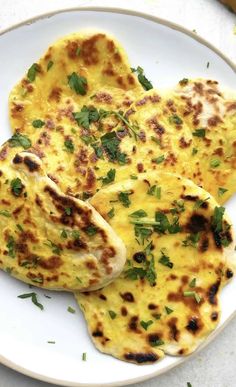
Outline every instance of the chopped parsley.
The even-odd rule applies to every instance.
[[[74,238],[76,240],[80,239],[80,232],[77,230],[73,230],[71,234],[72,238]]]
[[[76,277],[77,281],[82,284],[82,280],[77,276]]]
[[[212,159],[210,162],[210,167],[213,168],[217,168],[219,165],[220,167],[221,161],[218,159]]]
[[[32,144],[30,139],[26,136],[18,133],[14,134],[9,141],[8,140],[10,147],[16,147],[20,146],[26,149],[30,148]]]
[[[138,69],[132,68],[131,69],[132,72],[136,72],[138,76],[138,79],[144,90],[148,90],[153,89],[153,87],[152,83],[148,80],[144,74],[144,70],[139,66],[136,68]]]
[[[152,256],[150,261],[145,261],[144,264],[145,265],[142,269],[142,267],[132,267],[125,271],[125,278],[128,278],[132,280],[142,279],[146,278],[151,286],[154,286],[156,282],[156,275],[155,266],[154,257]]]
[[[201,302],[201,298],[199,294],[197,292],[193,291],[184,291],[183,295],[186,297],[193,297],[197,303],[200,303]]]
[[[174,310],[173,310],[167,306],[165,306],[165,308],[167,315],[171,314]]]
[[[231,227],[228,223],[223,220],[223,216],[225,211],[225,208],[221,206],[222,207],[215,207],[213,216],[211,222],[211,227],[213,231],[214,238],[217,245],[218,246],[222,246],[226,247],[232,242],[232,238],[230,233],[229,232],[229,231]]]
[[[16,244],[14,239],[13,236],[9,236],[8,238],[7,245],[6,245],[8,250],[8,254],[11,258],[15,258],[15,256]]]
[[[219,187],[218,190],[218,196],[220,197],[224,195],[224,193],[225,193],[229,190],[222,187]]]
[[[49,71],[52,67],[54,64],[55,63],[51,60],[50,60],[47,65],[47,71]]]
[[[35,80],[37,73],[38,71],[39,73],[39,65],[37,63],[33,63],[31,67],[29,69],[27,73],[27,77],[30,82],[33,82]]]
[[[55,344],[57,342],[53,341],[47,341],[48,344]]]
[[[43,310],[44,308],[42,304],[38,302],[37,295],[35,292],[31,292],[33,293],[28,293],[19,295],[18,298],[24,299],[29,298],[31,298],[32,303],[38,307],[39,309]]]
[[[170,211],[173,215],[178,214],[179,214],[185,211],[185,209],[184,200],[180,199],[178,200],[174,200],[172,204],[174,207],[170,209]]]
[[[192,150],[192,155],[194,155],[198,153],[198,149],[194,147]]]
[[[166,215],[162,212],[159,211],[155,213],[155,219],[158,224],[155,226],[154,230],[158,232],[159,233],[165,233],[167,230],[170,234],[174,234],[177,233],[181,231],[181,228],[179,224],[179,220],[178,216],[173,216],[173,221],[172,225],[169,221],[169,220]]]
[[[81,52],[81,48],[79,46],[76,50],[76,55],[79,56]]]
[[[48,246],[52,251],[55,254],[60,255],[62,250],[62,248],[58,245],[57,245],[50,240],[46,241],[48,242],[44,242],[44,245]]]
[[[183,121],[178,115],[174,114],[173,115],[169,117],[169,123],[172,124],[179,125],[183,124]]]
[[[156,158],[154,158],[153,157],[152,162],[156,162],[154,163],[159,164],[161,163],[165,160],[165,156],[163,155],[160,156]]]
[[[32,126],[35,128],[42,128],[45,124],[45,122],[40,119],[37,119],[32,122]]]
[[[63,229],[61,232],[60,237],[61,235],[61,238],[67,239],[68,237],[67,231]]]
[[[153,347],[158,347],[156,346],[164,345],[165,344],[163,340],[159,339],[155,339],[150,341],[150,345]]]
[[[24,231],[23,227],[19,224],[16,224],[17,229],[21,232],[25,232]]]
[[[79,137],[81,138],[80,139],[87,145],[89,145],[95,142],[93,141],[96,141],[96,137],[93,136],[83,135]]]
[[[157,197],[157,199],[161,199],[161,187],[157,186],[158,185],[154,185],[152,186],[148,189],[147,194],[153,196]]]
[[[113,182],[114,182],[116,173],[116,170],[115,169],[111,169],[106,173],[108,174],[104,177],[98,178],[100,179],[97,179],[102,181],[102,186],[107,185]]]
[[[118,161],[118,163],[122,165],[126,163],[126,155],[125,153],[121,153],[119,146],[121,141],[120,140],[117,136],[115,130],[111,132],[107,133],[101,137],[101,142],[102,146],[110,161],[113,162]]]
[[[11,213],[9,211],[5,210],[0,210],[0,215],[5,217],[10,218],[11,217]]]
[[[101,146],[100,147],[98,142],[94,143],[91,144],[91,145],[94,150],[95,154],[98,157],[96,158],[103,159],[103,150]]]
[[[75,148],[72,140],[70,139],[68,139],[64,141],[65,150],[70,153],[74,153]]]
[[[205,138],[206,132],[206,130],[201,128],[202,129],[196,129],[193,133],[192,132],[193,136],[201,138]]]
[[[84,95],[86,94],[87,84],[87,80],[85,77],[78,75],[74,72],[72,74],[68,76],[68,83],[71,89],[77,93],[75,94]]]
[[[147,215],[147,214],[144,210],[140,209],[141,210],[138,210],[130,214],[129,217],[138,218],[146,217]]]
[[[153,324],[153,321],[151,320],[146,321],[146,322],[142,320],[140,323],[140,324],[143,328],[144,329],[147,331],[148,327]]]
[[[203,207],[204,207],[204,203],[206,203],[210,198],[211,197],[206,197],[208,198],[201,200],[203,199],[198,199],[195,204],[194,207],[195,210],[200,208]]]
[[[75,314],[76,313],[75,309],[70,306],[68,306],[67,311],[72,314]]]
[[[72,215],[72,208],[68,207],[65,207],[64,211],[65,209],[65,214],[69,216]]]
[[[123,191],[118,194],[118,199],[122,204],[124,207],[128,208],[130,206],[131,202],[129,198],[129,196],[133,193],[129,191]]]
[[[160,258],[158,262],[167,267],[172,268],[173,268],[174,264],[171,262],[169,257],[165,254],[163,250],[161,250],[161,252],[162,256]]]
[[[113,310],[109,310],[108,312],[110,316],[110,317],[113,321],[115,319],[117,315]]]
[[[84,352],[82,355],[82,360],[85,361],[87,360],[87,354]]]
[[[186,247],[190,246],[196,248],[200,239],[200,233],[198,232],[199,233],[194,233],[187,236],[185,240],[182,241],[182,246]]]
[[[196,286],[196,278],[194,278],[190,281],[189,286],[191,288],[197,287]]]
[[[130,178],[133,180],[137,180],[139,178],[137,176],[132,174],[131,176],[130,174]]]
[[[189,80],[188,78],[183,78],[183,79],[179,81],[179,84],[182,86],[184,86],[188,84]]]
[[[80,112],[73,113],[73,115],[79,126],[81,126],[86,129],[89,129],[90,125],[92,122],[96,122],[100,119],[100,115],[98,111],[95,107],[91,107],[83,106]]]
[[[155,136],[151,136],[151,140],[156,143],[156,144],[160,146],[161,144],[161,143],[160,139],[156,138]]]
[[[92,225],[88,225],[90,226],[87,226],[85,230],[86,234],[90,236],[94,236],[97,232],[98,231],[96,226]]]
[[[110,219],[114,217],[115,213],[115,210],[113,206],[111,209],[111,210],[108,211],[107,215]]]
[[[20,178],[15,178],[17,179],[13,179],[10,184],[12,193],[16,196],[19,197],[21,194],[23,189],[23,185]]]

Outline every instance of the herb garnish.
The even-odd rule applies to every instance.
[[[94,122],[98,121],[100,119],[100,115],[98,111],[95,107],[91,107],[83,106],[80,112],[73,113],[73,115],[79,126],[81,126],[86,129],[89,129],[91,123]]]
[[[11,258],[15,258],[15,254],[16,244],[14,239],[13,236],[9,236],[8,239],[7,244],[8,254]]]
[[[156,158],[154,158],[153,157],[152,162],[156,162],[154,163],[159,164],[161,163],[165,160],[165,156],[163,155],[160,156]]]
[[[194,233],[187,236],[185,240],[182,241],[182,246],[186,247],[189,246],[196,248],[198,243],[200,239],[200,234],[199,232],[194,234]]]
[[[23,185],[20,178],[15,178],[17,179],[13,179],[10,184],[12,193],[16,196],[19,197],[21,194],[23,189]]]
[[[125,153],[121,153],[119,146],[121,141],[120,140],[117,136],[115,130],[111,132],[107,133],[101,137],[101,142],[102,146],[110,161],[114,162],[117,161],[122,165],[126,163],[126,155]]]
[[[124,192],[119,192],[118,196],[118,200],[121,202],[124,207],[128,208],[130,206],[131,202],[129,198],[129,194],[130,195],[133,193],[129,191],[122,191]]]
[[[167,315],[171,314],[173,311],[172,309],[167,306],[165,306],[165,308]]]
[[[194,147],[192,150],[192,155],[194,155],[198,153],[198,149]]]
[[[155,339],[157,340],[152,340],[150,343],[151,346],[154,347],[158,346],[163,345],[165,344],[163,340],[159,339]]]
[[[53,341],[47,341],[48,344],[55,344],[57,342]]]
[[[27,77],[31,83],[32,82],[35,80],[37,73],[38,71],[39,73],[39,65],[37,63],[33,63],[31,67],[29,69],[27,73]]]
[[[201,138],[205,138],[206,132],[206,130],[202,128],[200,129],[196,129],[193,133],[192,132],[193,136]]]
[[[84,352],[82,355],[82,360],[85,361],[87,360],[87,354]]]
[[[40,119],[35,119],[37,120],[32,121],[32,126],[35,128],[42,128],[45,124],[45,122]]]
[[[68,207],[65,207],[65,214],[69,216],[72,215],[72,208]]]
[[[117,314],[112,310],[109,310],[108,312],[112,320],[116,318]]]
[[[138,218],[146,217],[147,215],[147,214],[144,210],[140,209],[141,210],[138,210],[130,214],[129,217]]]
[[[26,149],[30,148],[32,144],[30,139],[27,136],[16,133],[8,140],[10,147],[16,147],[21,146],[25,149]]]
[[[189,286],[191,288],[197,287],[196,286],[196,278],[194,278],[190,281]]]
[[[37,296],[38,295],[34,292],[30,293],[24,294],[18,296],[18,298],[24,299],[29,298],[31,298],[32,303],[42,310],[44,309],[43,305],[42,304],[38,302]]]
[[[75,309],[70,306],[68,306],[67,311],[72,314],[75,314],[76,313]]]
[[[219,187],[218,190],[218,195],[219,197],[224,196],[222,195],[228,191],[229,190],[222,187]]]
[[[143,328],[144,329],[147,331],[148,327],[153,324],[153,321],[151,320],[146,321],[146,322],[142,320],[140,323],[140,324]]]
[[[114,182],[116,173],[116,170],[115,169],[111,169],[106,173],[108,174],[104,177],[99,177],[101,178],[97,179],[102,181],[102,186],[107,185],[113,182]]]
[[[169,117],[169,123],[172,124],[179,125],[183,124],[183,121],[178,115],[174,114],[173,115]]]
[[[115,213],[115,210],[113,206],[111,209],[111,210],[108,211],[107,215],[110,219],[114,217]]]
[[[88,225],[90,226],[87,226],[85,230],[86,234],[90,236],[94,236],[97,232],[98,231],[96,226],[92,225]]]
[[[157,186],[158,185],[154,185],[152,186],[148,189],[147,194],[153,196],[157,197],[157,199],[161,199],[161,187]]]
[[[59,255],[61,254],[62,248],[54,243],[50,240],[47,241],[49,242],[44,242],[44,245],[48,246],[51,249],[53,253]]]
[[[152,254],[150,254],[151,258],[150,261],[145,261],[144,263],[144,267],[132,267],[125,271],[125,277],[130,279],[133,280],[142,279],[146,278],[151,286],[154,286],[156,282],[156,275],[154,258]],[[146,254],[149,255],[148,251],[146,251]]]
[[[78,75],[74,72],[72,74],[68,76],[68,83],[71,89],[76,92],[76,94],[84,95],[86,94],[87,84],[87,80],[85,77]]]
[[[70,139],[68,139],[64,141],[65,150],[64,148],[64,150],[70,153],[74,153],[75,148],[72,140]]]
[[[9,211],[5,210],[0,210],[0,215],[4,216],[5,217],[10,218],[11,217],[11,213]]]
[[[222,162],[218,159],[212,159],[210,162],[210,166],[211,168],[215,168],[219,166],[221,163]]]
[[[144,70],[139,66],[136,68],[138,69],[132,68],[131,69],[132,72],[136,72],[138,76],[138,79],[144,90],[147,90],[145,91],[152,89],[153,87],[152,83],[148,80],[144,74]]]
[[[160,258],[158,262],[167,267],[172,268],[173,268],[173,265],[175,265],[171,262],[169,257],[165,254],[163,250],[161,250],[161,252],[162,256]]]
[[[203,207],[204,207],[204,203],[206,203],[210,198],[211,197],[206,197],[208,198],[201,200],[203,199],[198,199],[195,204],[194,207],[195,210],[200,208]]]
[[[52,67],[54,64],[55,63],[51,60],[50,60],[47,65],[47,71],[49,71]]]
[[[195,298],[196,302],[199,303],[201,302],[201,298],[199,294],[197,292],[193,291],[184,291],[183,295],[186,297],[191,297]]]

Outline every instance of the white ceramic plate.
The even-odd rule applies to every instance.
[[[227,87],[236,88],[236,77],[234,65],[215,49],[194,34],[167,22],[140,14],[123,11],[90,8],[65,11],[39,18],[14,27],[0,35],[0,50],[1,54],[0,69],[0,141],[6,140],[10,135],[7,107],[9,93],[14,84],[19,80],[32,63],[36,61],[53,41],[66,34],[85,28],[103,30],[113,34],[126,49],[133,67],[139,65],[144,68],[147,76],[158,87],[168,87],[174,85],[182,78],[203,77],[215,78]],[[185,360],[168,356],[156,365],[139,366],[125,363],[100,353],[93,346],[88,336],[85,323],[72,295],[60,293],[50,293],[51,299],[45,297],[46,291],[35,290],[45,308],[43,312],[32,304],[30,300],[21,300],[16,296],[30,291],[27,285],[11,278],[6,273],[0,273],[0,362],[21,372],[36,378],[61,385],[74,386],[119,386],[144,380],[164,372]],[[222,296],[222,316],[220,325],[208,341],[216,335],[235,313],[236,280],[224,289]],[[226,205],[236,224],[236,198]],[[69,314],[66,309],[69,305],[76,309],[76,314]],[[82,352],[87,352],[87,361],[82,361]],[[47,341],[55,341],[55,344],[48,344]]]

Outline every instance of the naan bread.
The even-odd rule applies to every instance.
[[[56,290],[81,291],[97,289],[106,285],[119,275],[124,265],[126,257],[126,250],[122,241],[113,230],[91,205],[80,200],[64,195],[57,186],[47,175],[41,160],[35,155],[28,152],[22,152],[16,153],[16,148],[10,148],[7,143],[0,153],[2,156],[7,151],[8,158],[1,161],[0,168],[0,268],[6,271],[18,279],[30,284],[44,288]]]
[[[99,350],[123,360],[139,364],[154,363],[164,356],[164,353],[172,355],[187,355],[196,349],[217,326],[220,316],[220,303],[219,296],[222,288],[234,274],[235,258],[233,232],[230,220],[212,196],[189,180],[167,173],[141,174],[137,180],[127,180],[101,190],[89,201],[110,224],[126,244],[128,261],[122,274],[110,285],[99,291],[76,294],[76,298],[84,314],[92,340]]]
[[[236,191],[236,95],[232,96],[231,93],[223,92],[219,86],[218,82],[210,80],[199,79],[194,81],[186,80],[182,81],[175,90],[170,92],[170,98],[178,109],[179,116],[192,131],[193,139],[191,146],[192,155],[189,159],[190,168],[187,177],[193,180],[196,184],[201,186],[213,195],[219,203],[223,203],[233,195]]]
[[[41,157],[49,174],[65,193],[75,194],[85,192],[96,192],[96,175],[101,176],[106,173],[106,169],[97,174],[96,161],[99,154],[98,144],[100,137],[115,128],[120,121],[113,114],[105,115],[101,111],[125,111],[143,90],[135,75],[131,71],[126,54],[121,46],[112,38],[100,33],[91,35],[79,33],[64,37],[51,46],[43,57],[36,63],[32,65],[27,74],[14,88],[10,95],[9,103],[10,121],[13,132],[29,137],[32,144],[31,150]],[[102,115],[103,119],[99,119]]]

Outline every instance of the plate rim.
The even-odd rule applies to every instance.
[[[190,37],[210,49],[226,62],[236,74],[236,64],[219,49],[206,39],[189,29],[167,19],[151,15],[147,12],[134,10],[126,8],[103,6],[82,6],[61,8],[51,11],[42,13],[14,24],[0,31],[0,37],[13,30],[15,30],[21,27],[33,24],[42,19],[49,19],[56,15],[68,12],[84,11],[105,12],[120,14],[139,17],[168,27],[177,31],[179,31]],[[146,381],[167,372],[190,359],[194,358],[199,352],[215,339],[224,329],[236,316],[236,309],[225,321],[223,324],[210,334],[206,340],[191,354],[185,357],[178,359],[175,364],[168,365],[160,370],[155,371],[147,375],[141,376],[134,378],[115,382],[99,384],[91,383],[67,382],[60,379],[52,378],[23,367],[0,354],[0,364],[31,378],[56,385],[68,387],[118,387]]]

